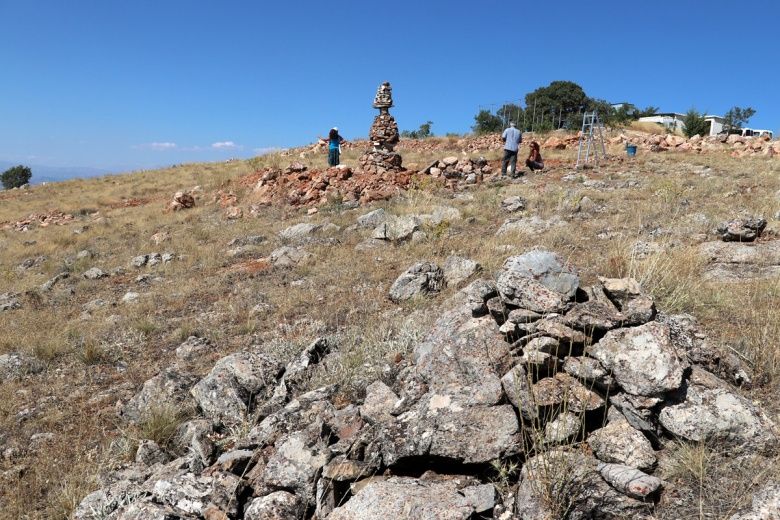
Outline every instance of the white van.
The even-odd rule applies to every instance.
[[[743,128],[740,134],[744,137],[761,137],[768,136],[771,140],[773,137],[773,132],[769,130],[754,129],[748,128]]]

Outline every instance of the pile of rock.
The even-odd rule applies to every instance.
[[[475,136],[471,138],[464,139],[458,142],[459,149],[460,148],[468,153],[477,153],[484,150],[499,150],[503,148],[504,144],[501,138],[501,134],[484,134],[486,135]]]
[[[389,172],[398,172],[402,170],[402,159],[399,153],[393,151],[400,138],[397,124],[388,111],[393,106],[391,85],[387,81],[379,87],[372,106],[381,112],[376,116],[370,129],[369,138],[374,148],[359,158],[360,170],[368,173],[381,174]]]
[[[780,141],[771,141],[766,137],[743,137],[739,135],[694,136],[689,138],[671,134],[663,135],[627,131],[609,139],[610,144],[619,144],[626,143],[635,145],[642,149],[654,152],[673,151],[701,153],[714,152],[730,152],[731,157],[739,157],[761,155],[772,157],[780,155]]]
[[[466,158],[459,158],[455,156],[451,156],[435,161],[422,172],[438,178],[462,180],[467,184],[472,184],[481,182],[483,176],[492,173],[492,169],[484,157],[480,157],[476,159]]]
[[[396,172],[402,170],[402,158],[400,154],[396,153],[388,152],[381,150],[369,150],[358,159],[359,169],[362,171],[375,174],[382,174],[388,172]]]
[[[751,242],[760,236],[766,227],[767,223],[766,219],[759,217],[745,217],[735,219],[719,224],[715,230],[720,239],[726,242],[734,241],[739,242]]]
[[[168,264],[176,258],[174,254],[169,252],[161,253],[154,252],[152,253],[139,255],[132,258],[130,264],[133,268],[152,267],[161,264]]]
[[[335,386],[303,391],[313,369],[339,354],[329,342],[317,339],[285,367],[258,346],[221,358],[210,373],[199,380],[175,366],[146,382],[140,392],[122,408],[128,421],[139,421],[155,407],[194,408],[202,415],[180,425],[170,448],[142,442],[134,464],[104,476],[103,488],[85,497],[74,516],[75,520],[158,518],[330,519],[421,518],[560,518],[556,505],[564,504],[572,518],[652,518],[654,506],[667,484],[653,474],[675,440],[716,443],[737,452],[766,453],[777,447],[777,428],[766,415],[719,376],[744,382],[747,378],[737,362],[708,341],[690,317],[658,315],[652,298],[632,279],[602,279],[594,286],[582,287],[575,269],[553,253],[537,250],[507,259],[495,280],[476,280],[452,297],[444,306],[435,325],[414,350],[411,363],[399,358],[384,370],[384,378],[367,386],[362,404],[337,402]],[[518,481],[495,487],[489,477],[491,463],[524,460]],[[442,277],[437,267],[428,265],[415,270],[436,285]],[[230,443],[214,442],[233,433]]]
[[[391,301],[398,303],[420,297],[432,295],[437,293],[447,286],[454,287],[470,278],[481,270],[481,265],[473,260],[455,255],[451,255],[446,259],[442,268],[432,262],[420,262],[413,265],[397,278],[389,290],[389,297]]]
[[[195,206],[195,199],[189,192],[179,191],[174,194],[173,199],[168,205],[168,209],[172,211],[177,211],[191,208]]]
[[[252,199],[259,204],[266,205],[277,203],[284,203],[296,206],[312,206],[332,202],[353,203],[366,203],[378,200],[386,200],[409,187],[412,177],[411,173],[403,172],[388,172],[379,175],[361,172],[355,173],[348,167],[341,166],[322,170],[309,170],[297,173],[285,173],[277,169],[266,169],[251,176],[255,182]]]
[[[52,210],[44,213],[33,213],[23,219],[13,222],[0,223],[0,229],[15,230],[13,231],[25,232],[36,226],[41,227],[47,227],[53,225],[58,225],[60,226],[69,224],[74,220],[74,216],[58,210]]]
[[[548,149],[562,150],[567,149],[576,148],[579,146],[580,134],[579,132],[575,134],[564,134],[554,135],[548,138],[541,144],[541,148]]]
[[[0,296],[0,312],[4,311],[15,310],[21,308],[21,305],[19,299],[19,294],[13,293],[2,293]]]

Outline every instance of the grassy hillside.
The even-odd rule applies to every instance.
[[[579,268],[586,284],[601,276],[634,276],[656,299],[659,310],[695,314],[713,339],[727,344],[755,372],[753,388],[747,391],[777,418],[780,407],[774,398],[780,379],[780,278],[726,283],[706,280],[699,245],[716,224],[743,211],[769,218],[768,237],[774,238],[780,224],[770,218],[780,210],[780,161],[769,158],[731,158],[726,155],[642,154],[634,161],[614,160],[601,167],[572,175],[574,151],[546,151],[553,168],[515,182],[492,182],[455,193],[422,175],[404,195],[369,207],[346,209],[337,203],[322,204],[316,214],[282,205],[251,209],[253,189],[240,179],[264,167],[283,167],[298,159],[312,168],[323,168],[325,155],[294,156],[275,154],[246,161],[184,165],[168,169],[36,186],[27,191],[0,192],[0,223],[55,209],[75,215],[74,223],[0,232],[0,293],[18,293],[22,308],[0,313],[0,354],[24,353],[42,364],[43,371],[4,381],[0,388],[0,513],[3,518],[66,518],[81,498],[96,487],[95,476],[101,469],[132,459],[138,440],[151,437],[163,442],[182,415],[167,416],[132,428],[116,417],[117,403],[129,399],[146,380],[175,361],[175,348],[192,334],[210,339],[217,349],[188,367],[197,374],[205,374],[219,357],[258,342],[283,359],[317,336],[330,336],[342,354],[337,370],[318,374],[311,386],[338,382],[345,401],[355,397],[385,357],[406,356],[446,294],[397,306],[388,300],[387,291],[394,279],[416,260],[442,261],[453,252],[480,262],[486,275],[496,270],[507,256],[540,245],[560,253]],[[456,207],[461,217],[424,227],[425,237],[405,244],[355,249],[371,232],[352,228],[358,216],[379,206],[396,215],[428,213],[439,207]],[[298,222],[331,223],[340,227],[324,240],[303,246],[313,257],[294,268],[273,267],[266,257],[284,242],[277,233]],[[696,484],[698,500],[722,519],[752,484],[746,475],[734,484],[733,502],[716,511],[712,472],[686,470],[692,457],[716,461],[715,447],[682,446],[680,466],[672,476]],[[528,200],[524,216],[563,222],[541,233],[495,233],[507,217],[500,202],[513,194]],[[405,162],[422,168],[435,159],[460,153],[456,139],[441,139],[434,150],[404,153]],[[195,208],[177,212],[164,211],[174,192],[199,186]],[[234,193],[245,217],[229,221],[215,198],[218,191]],[[129,264],[136,255],[173,252],[173,262],[135,269]],[[235,254],[232,239],[259,235],[266,239]],[[47,293],[38,287],[62,271],[70,274]],[[88,281],[81,274],[96,266],[112,276]],[[354,148],[343,154],[346,164],[354,166],[361,150]],[[122,302],[128,292],[138,293],[136,302]],[[153,235],[170,237],[157,245]],[[33,268],[17,267],[33,258]],[[494,161],[500,152],[492,151],[485,156]],[[610,150],[622,157],[622,145]]]

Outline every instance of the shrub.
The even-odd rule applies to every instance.
[[[475,134],[483,134],[499,132],[503,129],[503,122],[500,117],[487,110],[480,110],[478,114],[474,117],[475,123],[472,128]]]
[[[0,175],[0,179],[5,189],[11,189],[23,186],[28,183],[32,175],[31,168],[22,165],[18,165],[7,170]]]
[[[690,138],[696,135],[709,135],[709,124],[705,119],[704,114],[699,112],[692,108],[686,114],[683,120],[685,126],[684,131],[685,135]]]

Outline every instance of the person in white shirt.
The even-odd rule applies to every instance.
[[[502,139],[504,143],[504,155],[502,163],[501,177],[506,176],[508,165],[510,168],[510,175],[512,175],[516,172],[517,159],[519,148],[522,141],[522,133],[517,129],[514,122],[510,122],[510,126],[502,132]]]

